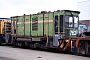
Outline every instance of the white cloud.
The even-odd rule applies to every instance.
[[[76,2],[76,0],[0,0],[0,17],[9,17],[19,15],[27,14],[31,14],[39,12],[43,10],[45,11],[49,11],[60,10],[65,9],[76,10],[77,9],[77,1],[78,1],[79,3],[80,0],[79,1],[77,0]]]

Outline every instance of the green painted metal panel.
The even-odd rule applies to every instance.
[[[18,16],[17,27],[17,35],[18,35],[21,36],[19,35],[24,36],[24,17],[22,16]]]
[[[39,14],[38,17],[38,36],[43,36],[44,33],[43,28],[44,28],[43,25],[44,27],[43,22],[44,22],[43,18],[43,14]]]
[[[53,22],[54,26],[53,24],[54,28],[54,32],[52,33],[56,34],[55,33],[60,33],[60,26],[61,28],[60,24],[63,22],[60,22],[60,15],[65,15],[65,11],[55,11],[54,14],[54,24]],[[56,32],[55,31],[55,18],[57,15],[58,21],[57,19],[58,23],[58,29],[57,27],[58,31]],[[64,20],[63,21],[64,23]]]
[[[25,36],[30,36],[31,31],[30,30],[30,15],[25,15],[25,24],[24,22],[25,26]]]
[[[69,12],[65,11],[66,16],[67,15],[69,15],[73,14],[74,16],[78,16],[79,14],[80,13],[73,12]]]
[[[60,23],[62,23],[62,22],[60,22],[60,15],[64,15],[67,14],[67,15],[71,15],[71,12],[65,11],[63,9],[62,11],[48,12],[48,13],[42,14],[41,12],[40,14],[33,14],[33,15],[32,14],[30,19],[30,15],[18,16],[18,19],[17,19],[17,35],[19,35],[19,36],[30,36],[31,35],[31,36],[43,36],[43,35],[53,36],[54,32],[55,32],[55,16],[59,16],[59,19],[58,22],[60,22],[59,24],[60,25]],[[73,13],[75,16],[78,16],[79,13],[73,12]],[[60,26],[59,27],[60,28]],[[14,19],[13,19],[14,20]]]
[[[54,32],[54,21],[53,12],[45,14],[44,15],[44,35],[53,36]]]
[[[48,36],[49,35],[48,31],[49,33],[49,25],[48,27],[49,23],[48,25],[49,16],[48,15],[50,14],[46,13],[48,14],[44,14],[44,35]]]
[[[54,28],[53,22],[54,23],[53,13],[49,13],[49,36],[53,36]]]

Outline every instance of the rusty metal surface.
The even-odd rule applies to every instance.
[[[90,24],[90,20],[80,20],[80,23],[85,24],[88,26],[90,26],[89,22]]]

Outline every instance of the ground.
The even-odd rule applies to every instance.
[[[73,55],[68,54],[56,53],[43,51],[33,50],[29,49],[17,48],[8,47],[4,46],[0,46],[0,60],[90,60],[90,57],[86,57]]]

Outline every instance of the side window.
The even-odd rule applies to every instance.
[[[63,15],[60,15],[60,32],[63,32]]]
[[[58,32],[58,15],[56,15],[55,18],[55,32]]]

